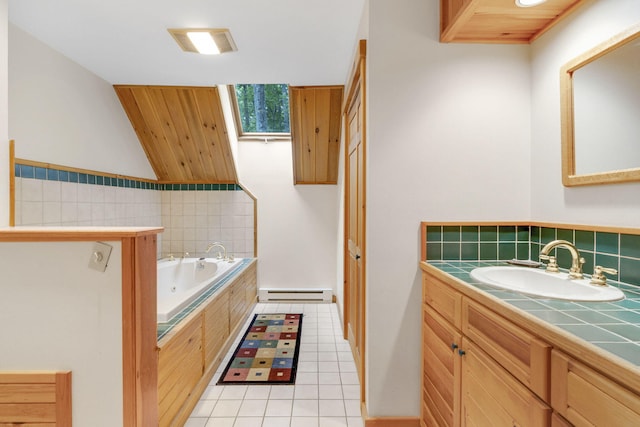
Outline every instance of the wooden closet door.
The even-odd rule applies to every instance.
[[[355,73],[352,80],[345,110],[346,136],[345,183],[345,255],[344,322],[345,336],[349,341],[353,354],[361,386],[361,399],[364,403],[365,365],[365,311],[366,291],[365,268],[366,263],[365,248],[365,216],[366,210],[365,193],[365,148],[364,73],[364,42],[362,40]]]

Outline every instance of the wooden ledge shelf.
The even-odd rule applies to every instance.
[[[35,241],[82,241],[105,240],[119,240],[123,238],[132,238],[157,234],[165,230],[161,227],[6,227],[0,229],[0,242],[16,242],[20,241],[24,242]]]

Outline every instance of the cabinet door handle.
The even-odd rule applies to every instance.
[[[452,343],[451,346],[452,350],[456,350],[458,347],[459,346],[455,343]]]
[[[463,356],[467,353],[464,350],[460,349],[458,351],[459,356]]]

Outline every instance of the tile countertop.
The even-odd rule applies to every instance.
[[[505,262],[469,261],[427,261],[426,263],[458,279],[475,288],[523,311],[535,317],[621,358],[635,366],[640,368],[640,287],[609,280],[608,284],[621,288],[626,296],[624,300],[609,302],[576,302],[538,298],[489,286],[471,278],[470,273],[474,268],[501,265],[510,265]]]

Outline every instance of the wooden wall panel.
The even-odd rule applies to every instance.
[[[151,164],[160,182],[190,182],[237,183],[238,181],[217,87],[132,86],[115,85],[114,87]]]
[[[72,427],[71,396],[71,372],[21,372],[0,372],[0,425],[20,425],[43,426]]]
[[[337,184],[340,141],[341,135],[341,110],[343,94],[343,86],[319,86],[317,87],[290,87],[291,127],[293,150],[294,176],[294,184]]]

